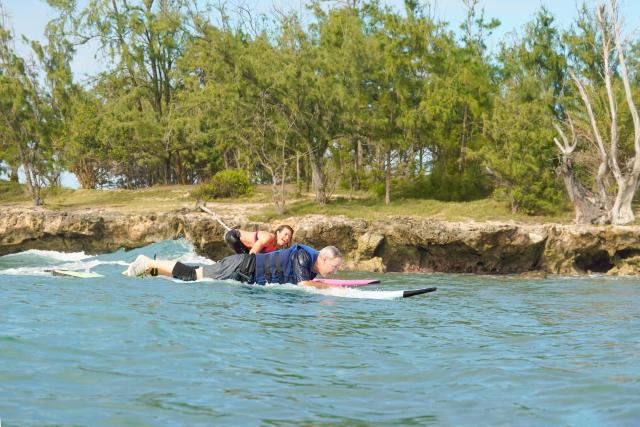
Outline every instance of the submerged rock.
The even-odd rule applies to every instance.
[[[508,273],[571,274],[602,273],[620,275],[637,275],[640,271],[640,228],[635,226],[595,226],[548,224],[533,225],[510,222],[450,222],[431,219],[393,216],[385,220],[368,221],[340,216],[307,215],[303,217],[293,217],[273,224],[249,222],[245,217],[222,218],[228,222],[241,225],[243,229],[274,229],[285,222],[295,229],[294,240],[319,248],[328,245],[338,246],[345,256],[345,268],[368,271],[456,272],[501,274]],[[224,228],[206,213],[187,211],[162,214],[128,215],[110,211],[94,210],[66,212],[35,208],[9,208],[0,211],[0,255],[35,249],[103,253],[144,246],[162,240],[184,238],[193,243],[198,252],[213,259],[218,259],[231,253],[222,240]]]

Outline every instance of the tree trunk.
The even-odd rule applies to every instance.
[[[326,184],[326,180],[322,166],[321,159],[318,154],[313,151],[313,147],[309,143],[308,149],[309,153],[309,157],[312,175],[312,179],[315,192],[315,201],[322,205],[324,205],[328,202],[327,197]]]
[[[230,169],[229,161],[228,156],[228,152],[226,149],[223,153],[224,166],[225,170]]]
[[[459,171],[462,172],[464,171],[465,152],[465,148],[466,130],[467,126],[468,110],[466,105],[464,111],[463,119],[463,123],[461,139],[461,144],[459,160]]]
[[[93,189],[97,187],[98,181],[98,175],[96,171],[94,166],[94,162],[90,161],[85,158],[83,158],[76,164],[71,168],[71,172],[75,174],[80,184],[83,189]]]
[[[629,179],[619,182],[617,195],[613,206],[610,211],[611,223],[616,225],[627,224],[635,220],[635,216],[632,208],[632,204],[638,185],[638,174],[632,173]]]
[[[19,167],[11,165],[10,167],[10,171],[9,178],[10,182],[19,182],[19,178],[18,171]]]
[[[386,160],[385,181],[385,205],[389,205],[391,201],[391,149],[389,148],[387,152]]]
[[[415,177],[416,167],[415,161],[416,155],[416,149],[414,144],[412,143],[409,148],[408,150],[408,154],[405,162],[406,166],[406,175],[410,177]]]
[[[285,162],[283,158],[283,163],[281,179],[280,190],[281,203],[278,206],[278,213],[281,215],[285,213],[286,201],[285,179],[286,175],[286,160]]]
[[[318,161],[314,158],[310,159],[311,163],[312,175],[312,179],[315,192],[315,200],[322,205],[325,205],[327,202],[327,198],[325,184],[325,179],[324,174],[320,165]]]
[[[26,179],[27,187],[32,198],[34,206],[39,206],[43,203],[40,197],[40,183],[38,179],[37,171],[33,167],[29,159],[30,157],[25,154],[23,147],[19,144],[19,151],[20,157],[22,161]]]
[[[25,165],[25,173],[27,181],[31,194],[34,206],[39,206],[42,204],[42,200],[40,196],[40,183],[38,180],[38,176],[35,170],[29,165]]]
[[[309,173],[309,172],[311,168],[311,161],[309,157],[307,155],[307,159],[304,176],[305,178],[305,193],[309,193],[311,189],[311,179]]]
[[[360,138],[356,138],[356,154],[354,160],[353,166],[354,172],[351,179],[351,190],[360,190],[360,172],[362,169],[362,142]]]
[[[181,185],[185,185],[187,183],[187,179],[183,164],[182,155],[181,157],[180,151],[176,151],[175,160],[176,158],[176,172],[175,170],[176,176],[176,182]]]
[[[167,185],[171,184],[171,154],[167,152],[167,156],[164,160],[165,165],[164,178],[164,184]]]
[[[300,158],[300,154],[297,150],[296,153],[296,188],[299,192],[301,188],[301,187],[300,180],[301,182],[301,177]]]
[[[569,197],[573,204],[575,212],[575,222],[579,224],[603,224],[607,222],[608,218],[603,206],[599,202],[592,192],[586,188],[582,184],[575,176],[573,172],[572,164],[570,159],[565,159],[559,167],[557,172],[562,178],[568,193]]]
[[[49,182],[49,186],[52,188],[60,188],[61,186],[61,171],[56,171],[49,174],[46,177]]]

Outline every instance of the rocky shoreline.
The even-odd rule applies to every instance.
[[[594,226],[547,224],[523,224],[512,222],[450,222],[431,219],[394,216],[384,220],[369,221],[338,216],[307,215],[303,217],[294,217],[271,224],[250,222],[244,217],[222,218],[229,223],[241,225],[245,229],[270,229],[285,222],[295,228],[294,240],[318,247],[331,244],[340,248],[345,255],[346,269],[366,271],[425,272],[452,272],[490,274],[571,274],[604,273],[612,275],[635,275],[640,273],[640,226]],[[207,214],[188,210],[159,214],[129,215],[106,210],[90,209],[82,211],[57,211],[40,208],[4,208],[0,214],[0,256],[32,249],[67,251],[84,251],[91,254],[112,252],[121,248],[130,249],[169,239],[184,238],[193,243],[198,253],[216,260],[230,253],[222,241],[223,228]]]

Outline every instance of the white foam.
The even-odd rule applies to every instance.
[[[396,291],[384,291],[364,290],[355,288],[341,287],[317,288],[310,286],[301,286],[289,284],[279,285],[281,284],[268,284],[267,287],[286,289],[299,290],[310,293],[343,298],[360,299],[369,299],[388,300],[402,298],[403,292],[402,290]]]
[[[49,272],[45,272],[42,267],[21,267],[19,268],[11,268],[3,270],[0,270],[0,275],[23,276],[49,276],[50,274]]]
[[[126,254],[121,251],[112,254],[122,258],[106,260],[100,259],[105,257],[88,255],[84,252],[66,252],[33,249],[8,255],[2,258],[12,258],[16,260],[15,264],[31,264],[27,266],[16,267],[0,270],[0,275],[50,275],[44,270],[55,269],[65,269],[81,271],[88,271],[98,266],[109,265],[128,266],[132,260],[131,257],[135,258],[132,253]],[[175,252],[174,256],[158,258],[175,260],[188,264],[209,265],[216,262],[196,253],[194,245],[184,240],[172,241],[172,248]],[[148,250],[143,250],[146,256],[153,257]]]
[[[14,257],[21,256],[19,257],[28,256],[37,256],[43,258],[47,258],[60,261],[78,261],[92,257],[84,252],[63,252],[44,250],[32,249],[23,252],[6,255],[5,258]]]
[[[187,253],[182,255],[174,260],[186,264],[209,265],[215,264],[216,261],[210,259],[196,254],[194,250],[193,252]]]
[[[162,255],[158,256],[157,259],[177,261],[187,264],[206,265],[215,264],[216,261],[203,256],[201,256],[196,253],[195,246],[190,242],[184,239],[180,239],[172,242],[172,246],[171,248],[175,255],[168,255],[170,256]],[[149,253],[149,250],[145,250],[144,254],[150,258],[154,258],[153,252]]]
[[[101,265],[116,265],[127,266],[130,264],[123,260],[106,261],[102,261],[95,259],[94,260],[83,262],[80,261],[76,262],[70,262],[59,265],[54,267],[48,266],[47,269],[55,268],[59,269],[80,270],[85,269],[87,270],[95,267]]]
[[[46,267],[38,266],[11,268],[0,270],[0,275],[31,276],[47,276],[51,274],[44,270],[61,269],[84,271],[89,271],[93,268],[100,265],[122,265],[127,267],[128,263],[122,260],[110,261],[102,261],[94,259],[89,261],[75,261],[52,265],[47,265]]]

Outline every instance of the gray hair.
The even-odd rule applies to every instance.
[[[326,246],[319,251],[319,256],[329,259],[342,258],[342,255],[339,249],[334,246]]]

